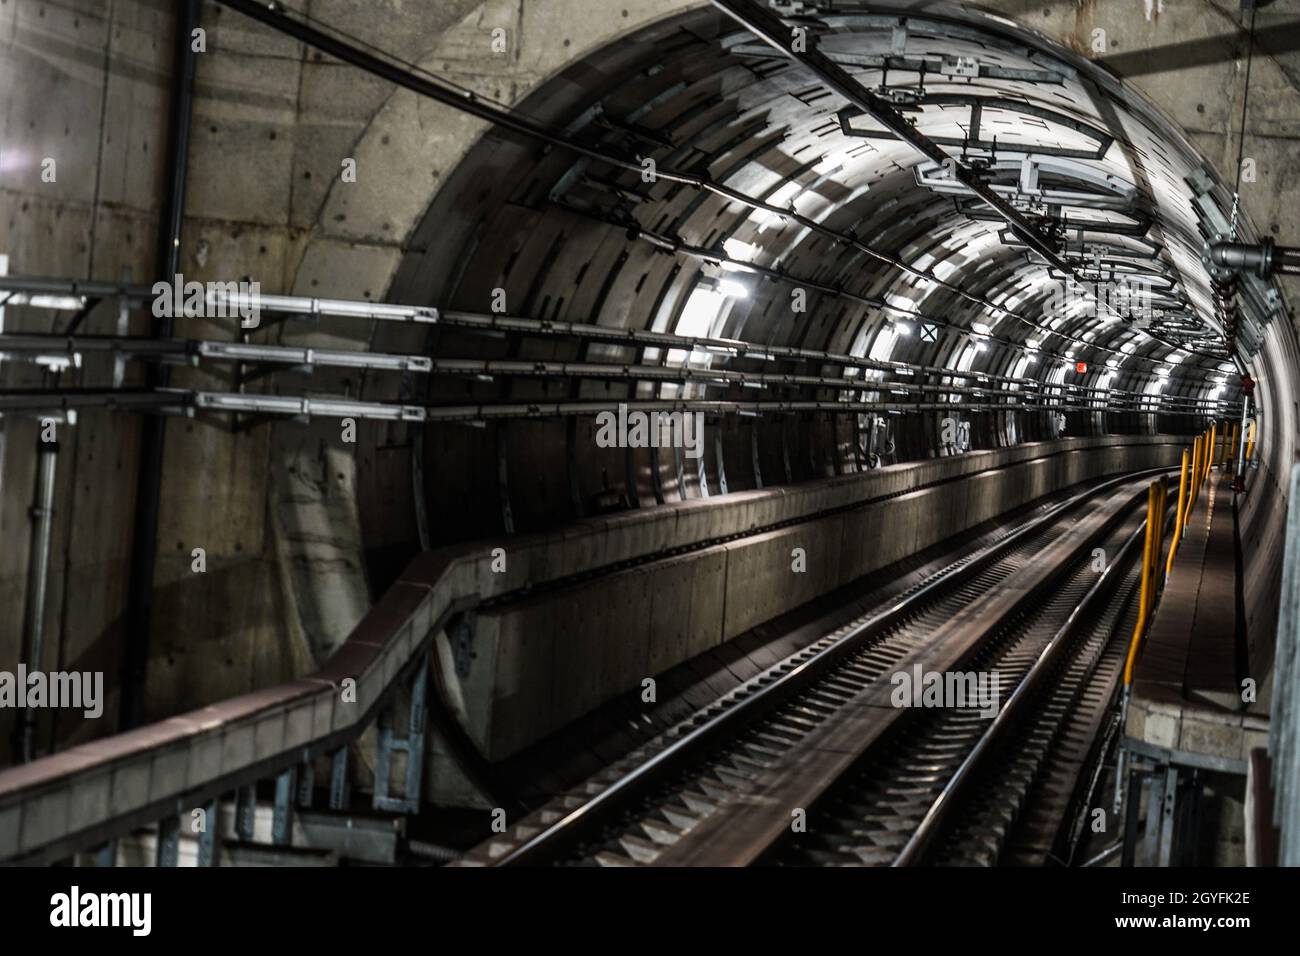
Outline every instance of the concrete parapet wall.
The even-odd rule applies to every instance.
[[[1185,444],[1170,437],[1065,440],[924,462],[800,486],[686,503],[580,524],[564,533],[510,548],[508,573],[538,584],[553,575],[623,562],[705,542],[707,546],[594,577],[487,610],[477,617],[470,673],[456,692],[469,736],[491,761],[508,757],[648,678],[852,581],[1043,496],[1094,477],[1176,464]],[[806,571],[795,571],[800,548]],[[490,590],[501,594],[501,573]]]
[[[492,572],[488,554],[492,541],[467,547],[483,553],[479,594],[489,597],[653,555],[667,556],[675,550],[792,523],[837,509],[849,509],[875,499],[901,495],[938,482],[948,482],[1020,463],[1086,451],[1099,457],[1100,471],[1083,471],[1080,465],[1063,465],[1079,476],[1065,483],[1124,469],[1128,448],[1158,446],[1175,456],[1183,445],[1168,436],[1106,436],[1021,444],[1013,447],[895,465],[871,471],[795,485],[678,502],[584,520],[553,532],[502,539],[498,544],[508,552],[505,571]],[[1062,485],[1035,484],[1030,499]],[[466,553],[466,546],[446,548],[447,553]]]
[[[1128,737],[1160,748],[1245,764],[1253,748],[1268,746],[1268,721],[1264,715],[1245,712],[1233,712],[1221,707],[1182,700],[1176,693],[1153,694],[1148,686],[1141,695],[1135,694],[1130,702],[1125,731]]]

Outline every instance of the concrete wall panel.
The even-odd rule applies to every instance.
[[[1176,443],[1126,443],[1114,450],[1068,451],[1029,461],[1021,451],[1008,452],[1009,465],[698,550],[608,573],[501,607],[479,617],[472,676],[463,688],[471,736],[491,759],[501,759],[671,667],[839,587],[1046,494],[1105,473],[1173,464],[1182,450]],[[663,541],[645,530],[654,513],[629,521],[633,534],[624,541],[622,518],[588,521],[568,535],[550,538],[553,548],[575,549],[572,555],[553,565],[577,571],[585,561],[631,557],[629,543]],[[731,508],[718,499],[678,506],[675,529],[705,530],[711,537],[743,531],[763,496],[757,494]],[[877,486],[871,474],[849,480],[835,479],[766,497],[797,514],[818,506],[837,507],[851,484]],[[911,469],[918,476],[937,477],[961,463],[933,463]],[[794,548],[803,548],[806,571],[793,571]],[[902,479],[909,470],[901,467],[883,486]],[[583,533],[596,540],[579,545]]]

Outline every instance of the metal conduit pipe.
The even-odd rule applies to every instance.
[[[1271,238],[1266,238],[1258,244],[1250,244],[1223,242],[1212,244],[1209,251],[1211,260],[1214,265],[1237,272],[1252,272],[1261,279],[1267,279],[1276,274],[1300,275],[1300,248],[1277,246]]]
[[[23,661],[28,670],[41,670],[44,654],[44,620],[48,585],[58,442],[52,439],[46,442],[43,434],[37,437],[37,467],[34,498],[30,513],[31,520],[29,558],[23,621]],[[35,756],[36,715],[31,708],[24,708],[21,712],[16,730],[16,760],[28,764]],[[41,432],[54,423],[42,422]]]
[[[477,313],[361,301],[273,295],[253,296],[235,291],[210,290],[205,301],[229,312],[254,304],[262,310],[297,315],[321,315],[449,325],[487,332],[512,332],[547,336],[566,335],[636,347],[666,347],[715,352],[726,355],[772,361],[783,359],[822,362],[902,374],[930,374],[963,379],[1017,384],[1029,388],[1057,388],[1080,392],[1135,395],[1139,393],[1070,384],[1048,384],[1035,379],[904,362],[874,359],[843,353],[786,346],[766,345],[735,339],[689,336],[645,330],[625,330],[578,322],[541,320],[527,317]],[[151,289],[120,284],[37,277],[0,278],[0,289],[14,293],[14,298],[34,304],[39,296],[43,307],[56,307],[49,300],[64,299],[64,308],[77,308],[81,296],[120,296],[143,302],[155,297]],[[66,347],[84,342],[87,348],[99,347],[96,338],[48,336]],[[140,348],[153,351],[164,347],[142,338]],[[1011,348],[1025,348],[1022,344],[981,336]],[[1163,360],[1133,354],[1128,357],[1162,365]],[[30,335],[14,340],[15,348],[36,338]],[[1038,348],[1037,353],[1064,359],[1060,355]]]
[[[896,393],[1003,396],[1007,393],[994,388],[901,380],[886,382],[851,377],[743,371],[718,368],[555,361],[441,358],[407,354],[312,348],[257,343],[118,337],[74,337],[26,334],[0,336],[0,353],[31,359],[57,357],[75,363],[82,352],[106,352],[130,358],[181,364],[198,364],[203,360],[289,365],[306,372],[315,367],[337,367],[400,371],[419,374],[564,379],[576,377],[628,381],[693,382],[716,385],[734,384],[749,387],[813,387],[844,391],[891,391]],[[1054,388],[1109,397],[1108,406],[1175,412],[1202,408],[1199,399],[1072,385],[1057,386],[1027,381],[1022,386],[1046,399],[1045,390]],[[964,380],[993,378],[971,373],[949,373],[937,367],[917,367],[924,375]],[[911,379],[913,369],[874,369],[872,363],[861,367]]]
[[[78,408],[100,407],[157,411],[167,414],[193,414],[196,410],[304,417],[353,417],[371,420],[472,423],[494,419],[586,416],[626,409],[647,412],[696,412],[709,415],[811,412],[885,412],[901,414],[930,411],[1034,411],[1129,412],[1149,415],[1202,413],[1207,417],[1236,414],[1237,405],[1223,401],[1205,402],[1186,409],[1143,408],[1064,396],[1026,396],[1020,401],[966,403],[885,401],[833,401],[799,400],[747,402],[709,399],[499,403],[434,406],[363,401],[330,396],[282,395],[197,391],[178,389],[147,391],[85,389],[56,391],[0,392],[0,411],[22,411],[54,415]],[[887,386],[870,391],[890,391]]]

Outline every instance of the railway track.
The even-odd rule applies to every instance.
[[[1090,749],[1091,739],[1069,731],[1104,712],[1122,669],[1131,623],[1131,586],[1070,630],[1074,639],[1060,646],[1060,661],[1043,672],[1043,689],[1024,699],[1018,725],[999,743],[989,736],[991,722],[968,710],[930,710],[903,724],[889,740],[835,784],[820,805],[817,828],[788,841],[774,862],[797,865],[945,863],[951,865],[992,865],[1007,860],[1008,843],[1014,841],[1023,864],[1032,847],[1044,852],[1031,862],[1047,863],[1057,842],[1059,825],[1067,821],[1072,788],[1052,787],[1045,767],[1050,758],[1082,768],[1079,750]],[[1013,687],[1020,687],[1064,624],[1096,584],[1096,574],[1085,564],[1064,580],[1046,602],[986,642],[967,667],[996,672]],[[930,815],[957,793],[957,784],[968,786],[970,797],[954,811],[946,829]],[[1103,549],[1110,553],[1143,526],[1136,515],[1126,521]],[[1036,829],[1032,838],[1022,829],[1032,795]],[[977,762],[969,759],[984,739],[991,741]],[[957,777],[965,767],[969,776]]]
[[[821,638],[468,853],[457,865],[803,865],[991,862],[1051,857],[1114,686],[1116,651],[1130,613],[1131,570],[1143,525],[1136,506],[1155,471],[1104,482],[1050,509],[1015,532],[951,564],[880,609]],[[998,674],[1000,710],[893,706],[894,674],[954,673]],[[1110,559],[1103,573],[1093,569],[1097,547]]]

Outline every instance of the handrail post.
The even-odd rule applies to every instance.
[[[1131,686],[1135,661],[1139,644],[1145,630],[1145,626],[1152,598],[1151,589],[1154,550],[1156,535],[1158,492],[1158,482],[1153,482],[1148,489],[1148,502],[1143,559],[1143,566],[1140,581],[1139,613],[1132,635],[1124,671],[1124,682],[1126,689]]]
[[[1171,572],[1173,562],[1183,534],[1188,483],[1189,461],[1189,451],[1185,448],[1182,453],[1178,500],[1175,518],[1175,525],[1165,569],[1166,580]]]
[[[1189,475],[1189,484],[1187,506],[1184,524],[1188,524],[1190,520],[1190,513],[1196,501],[1199,487],[1198,480],[1203,441],[1199,435],[1194,439],[1192,459]]]
[[[1203,488],[1207,478],[1212,456],[1213,431],[1212,427],[1207,429],[1203,437],[1202,458],[1198,486]]]
[[[1167,478],[1160,478],[1159,482],[1158,523],[1157,544],[1152,572],[1153,582],[1157,579],[1160,555],[1165,536],[1166,513],[1168,509],[1169,486]]]
[[[1153,597],[1154,568],[1158,560],[1157,527],[1157,507],[1159,500],[1159,487],[1163,487],[1163,480],[1156,480],[1148,488],[1148,501],[1140,585],[1139,612],[1134,628],[1124,666],[1120,722],[1121,732],[1126,723],[1131,696],[1131,688],[1136,657]],[[1118,756],[1113,812],[1119,814],[1123,797],[1122,782],[1124,778],[1126,752],[1121,746]],[[1184,450],[1184,464],[1188,458]],[[1163,507],[1158,513],[1163,517]]]

